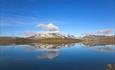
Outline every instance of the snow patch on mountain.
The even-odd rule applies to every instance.
[[[29,37],[32,38],[36,39],[41,38],[75,38],[75,36],[67,34],[57,31],[49,31],[45,32],[41,32],[37,33],[33,36]]]

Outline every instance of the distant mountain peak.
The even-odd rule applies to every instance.
[[[75,36],[67,34],[57,31],[49,31],[45,32],[41,32],[37,33],[33,36],[29,37],[32,38],[36,39],[41,38],[75,38]]]

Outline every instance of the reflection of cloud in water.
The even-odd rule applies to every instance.
[[[58,57],[58,50],[51,50],[53,51],[49,51],[45,54],[42,54],[38,56],[37,57],[41,59],[50,59],[50,60],[56,57],[57,55]]]
[[[71,47],[75,45],[75,43],[69,44],[42,44],[34,43],[32,44],[28,44],[32,46],[32,50],[38,50],[42,51],[40,50],[45,51],[43,50],[47,51],[47,53],[36,56],[37,58],[44,59],[50,59],[50,60],[56,57],[56,55],[57,57],[59,53],[59,49],[62,48]]]

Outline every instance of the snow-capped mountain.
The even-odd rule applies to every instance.
[[[75,38],[73,35],[65,34],[61,32],[53,31],[49,31],[51,32],[41,32],[37,33],[29,38],[33,38],[36,39],[39,38]]]

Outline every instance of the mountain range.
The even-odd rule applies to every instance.
[[[50,38],[68,38],[75,39],[76,37],[72,35],[68,34],[66,34],[59,32],[39,32],[41,33],[37,33],[34,35],[27,38],[35,39],[39,39]]]

